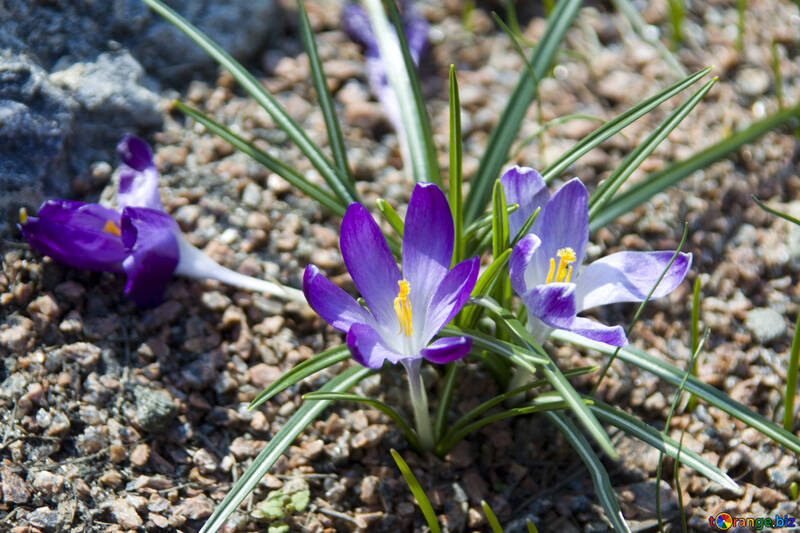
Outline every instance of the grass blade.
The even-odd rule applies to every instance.
[[[493,191],[493,204],[492,239],[492,257],[500,257],[508,247],[509,231],[508,215],[504,190],[501,181],[496,179]],[[503,306],[509,306],[511,299],[511,288],[508,276],[504,276],[498,280],[498,285],[495,293],[498,300]]]
[[[429,180],[442,187],[441,171],[438,164],[438,158],[433,139],[433,132],[425,104],[417,71],[412,58],[404,30],[400,14],[395,4],[391,2],[386,2],[389,18],[396,30],[398,42],[408,76],[416,111],[423,135],[421,140],[425,149],[425,162]]]
[[[282,162],[256,147],[223,125],[215,121],[201,112],[175,100],[173,105],[180,111],[205,127],[232,145],[240,151],[251,157],[273,172],[285,179],[296,188],[329,209],[338,216],[343,216],[346,210],[346,204],[342,200],[331,195],[326,191],[311,183],[301,174]]]
[[[800,314],[799,312],[791,347],[789,359],[789,367],[787,372],[786,385],[786,389],[784,401],[784,409],[783,426],[785,431],[793,432],[794,410],[795,397],[797,392],[798,364],[798,360],[800,357]]]
[[[616,460],[619,456],[613,446],[608,435],[594,415],[587,407],[582,399],[550,357],[532,337],[522,324],[506,310],[488,298],[484,297],[479,299],[477,303],[485,307],[515,335],[524,348],[537,354],[547,359],[547,363],[541,366],[542,373],[556,391],[560,393],[581,423],[592,437],[609,457]],[[529,371],[529,366],[522,366]]]
[[[300,363],[282,375],[253,399],[247,408],[251,410],[259,406],[280,392],[304,379],[309,376],[344,360],[350,357],[350,352],[346,345],[342,345],[322,352]]]
[[[630,533],[630,529],[621,511],[607,472],[599,458],[592,448],[590,444],[565,413],[551,411],[543,413],[559,430],[565,437],[573,449],[577,453],[588,469],[599,500],[613,528],[617,531]]]
[[[496,516],[488,504],[488,503],[481,499],[481,506],[493,533],[504,533],[502,528]]]
[[[689,87],[712,70],[712,67],[707,67],[676,83],[641,102],[603,125],[585,137],[548,167],[542,174],[546,182],[551,180],[585,154],[630,124],[648,113],[657,106]]]
[[[465,203],[465,221],[470,222],[478,218],[489,200],[492,185],[506,161],[510,148],[516,137],[527,110],[534,98],[538,84],[551,64],[567,30],[575,17],[582,2],[578,0],[561,0],[556,6],[550,17],[544,34],[531,54],[530,63],[535,79],[526,68],[521,72],[519,80],[508,100],[506,106],[492,131],[485,151],[480,161],[478,170],[471,180],[470,190]]]
[[[701,280],[699,276],[695,280],[693,287],[691,313],[690,346],[693,354],[697,354],[700,343],[699,328],[700,295],[701,289]],[[690,412],[696,408],[698,400],[695,396],[690,395],[687,403],[686,410]],[[696,358],[689,368],[691,375],[697,377]]]
[[[632,210],[659,192],[679,182],[696,171],[704,168],[715,162],[724,158],[743,145],[753,141],[762,135],[795,118],[800,117],[800,105],[776,112],[772,115],[753,124],[749,127],[683,161],[675,163],[660,171],[651,174],[641,182],[634,185],[609,202],[603,210],[590,222],[590,230],[595,230],[605,226],[617,217]]]
[[[436,515],[428,498],[415,476],[407,464],[395,449],[391,449],[390,452],[399,469],[416,500],[432,533],[441,533],[441,531]]]
[[[402,238],[404,234],[404,224],[402,220],[393,208],[383,199],[379,198],[376,202],[377,207],[379,211],[397,234]]]
[[[313,33],[308,18],[303,0],[297,0],[300,31],[309,60],[313,82],[326,125],[329,142],[335,163],[341,175],[346,177],[350,184],[354,182],[347,159],[346,149],[330,91],[327,84],[321,61],[319,57]]]
[[[800,220],[792,216],[787,213],[782,212],[770,207],[756,197],[755,195],[751,195],[751,197],[758,206],[763,210],[787,221],[800,226]]]
[[[661,58],[664,62],[676,76],[682,77],[686,77],[688,73],[676,57],[661,41],[657,36],[651,37],[647,29],[647,23],[630,0],[611,0],[615,7],[626,18],[633,29],[640,38],[655,48]],[[680,31],[676,25],[674,17],[673,18],[673,32],[679,35]],[[674,0],[670,0],[670,7],[674,5]],[[670,14],[674,14],[672,8]]]
[[[512,249],[506,249],[503,253],[496,257],[493,261],[484,271],[479,277],[471,293],[471,298],[475,298],[489,294],[493,289],[495,283],[499,276],[505,273],[505,268],[512,252]],[[457,323],[471,328],[474,327],[480,317],[482,310],[481,306],[469,306],[464,309],[457,319]]]
[[[386,404],[380,401],[364,397],[352,393],[315,391],[302,396],[303,400],[316,401],[326,400],[345,401],[350,401],[364,404],[374,408],[380,411],[391,419],[403,433],[409,442],[419,453],[423,453],[417,435],[395,410]]]
[[[657,449],[663,453],[677,459],[679,447],[678,442],[641,421],[632,415],[599,401],[588,407],[602,420],[617,427],[640,440]],[[711,480],[716,482],[737,493],[741,493],[741,489],[729,476],[694,452],[684,449],[681,453],[681,460],[683,464],[695,470]]]
[[[439,397],[439,402],[435,411],[434,426],[434,439],[439,440],[444,433],[448,413],[449,413],[455,386],[455,382],[459,366],[454,362],[446,364],[446,370]]]
[[[754,412],[740,403],[730,398],[724,393],[692,376],[688,376],[685,386],[686,390],[711,405],[716,407],[741,421],[794,452],[800,455],[800,440],[796,436]],[[619,350],[618,356],[620,360],[638,367],[675,386],[679,386],[683,379],[684,372],[670,364],[632,346],[628,346]],[[556,330],[551,335],[551,339],[569,343],[586,348],[592,349],[607,355],[612,355],[617,348],[585,338],[565,330]]]
[[[297,437],[329,404],[330,400],[317,401],[303,404],[274,436],[266,447],[259,454],[247,470],[238,480],[201,529],[201,533],[215,533],[222,527],[227,519],[253,490],[275,462]],[[346,391],[375,371],[368,368],[358,366],[350,368],[333,378],[319,390],[326,392],[335,392]]]
[[[358,200],[352,185],[336,169],[319,148],[308,137],[302,129],[261,85],[256,78],[226,52],[199,30],[166,5],[160,0],[141,0],[152,9],[184,33],[223,67],[230,72],[239,83],[272,117],[278,126],[285,131],[303,153],[320,173],[339,199],[346,205]]]
[[[496,339],[494,336],[489,335],[473,330],[451,326],[447,326],[441,330],[442,335],[447,336],[465,336],[471,338],[475,347],[486,350],[506,358],[510,360],[519,366],[522,366],[531,371],[535,371],[535,365],[543,365],[549,363],[549,358],[537,352],[509,342]]]
[[[589,220],[593,219],[613,197],[621,186],[639,166],[683,120],[694,108],[707,93],[716,82],[718,78],[715,77],[707,83],[690,98],[675,110],[650,134],[644,142],[640,144],[631,152],[626,157],[613,173],[599,186],[589,200]]]
[[[454,222],[454,233],[455,237],[452,264],[452,266],[465,259],[464,252],[463,198],[462,137],[460,109],[460,100],[457,80],[454,65],[450,65],[449,78],[450,85],[449,94],[450,124],[449,181],[449,202]]]

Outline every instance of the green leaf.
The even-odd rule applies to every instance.
[[[512,249],[506,249],[503,253],[496,257],[493,261],[478,278],[469,297],[474,298],[486,295],[491,292],[498,277],[505,274],[505,268],[512,252]],[[469,306],[462,310],[457,322],[468,327],[474,327],[480,317],[482,309],[478,306]]]
[[[798,367],[798,361],[800,358],[800,312],[798,316],[789,356],[789,367],[787,373],[786,384],[786,388],[784,400],[784,409],[783,426],[786,431],[792,432],[794,424],[794,408],[795,398],[797,391]]]
[[[310,490],[301,490],[294,493],[290,497],[290,502],[292,507],[294,511],[298,512],[302,512],[308,505],[310,501]]]
[[[636,8],[630,0],[611,0],[617,10],[626,17],[629,23],[639,37],[653,47],[654,47],[664,62],[676,76],[683,77],[687,76],[686,70],[676,57],[661,41],[656,35],[651,37],[647,29],[649,25],[641,16]],[[674,31],[681,33],[677,29],[673,11],[674,0],[670,0],[670,4]]]
[[[516,137],[527,110],[534,98],[538,84],[551,64],[555,56],[567,30],[575,17],[582,2],[578,0],[560,0],[549,18],[545,32],[530,56],[531,67],[536,76],[532,77],[527,68],[522,71],[518,82],[508,100],[506,106],[493,129],[476,173],[471,179],[470,190],[465,203],[465,221],[470,222],[478,218],[488,202],[492,185],[506,161],[511,145]]]
[[[376,202],[377,208],[396,233],[402,238],[404,234],[404,224],[393,208],[383,199],[379,198]]]
[[[541,174],[546,182],[551,180],[588,152],[633,122],[645,115],[665,101],[686,89],[712,70],[712,67],[707,67],[676,83],[641,102],[603,125],[585,137],[561,156]]]
[[[437,520],[436,515],[428,498],[415,476],[404,460],[395,449],[391,449],[390,452],[406,482],[415,498],[421,510],[430,529],[431,533],[442,533]]]
[[[408,151],[406,165],[409,165],[416,182],[434,181],[435,176],[429,174],[429,169],[427,163],[427,152],[425,144],[425,134],[421,121],[421,117],[411,84],[411,71],[416,71],[413,67],[409,70],[406,66],[403,53],[395,36],[403,31],[395,32],[387,20],[381,0],[363,0],[375,36],[383,64],[393,66],[386,69],[386,74],[397,100],[404,129],[406,144]]]
[[[600,419],[621,429],[631,435],[664,453],[674,458],[678,457],[679,444],[673,439],[663,434],[654,428],[644,423],[634,416],[602,402],[596,400],[589,407]],[[690,450],[684,449],[680,453],[680,461],[685,465],[695,470],[711,480],[716,482],[741,495],[741,488],[726,474],[696,453]]]
[[[346,344],[322,352],[300,363],[282,375],[253,399],[248,407],[251,410],[259,406],[280,392],[313,374],[347,359],[351,356]]]
[[[329,142],[335,163],[341,175],[346,177],[352,185],[353,179],[347,159],[346,149],[334,105],[318,52],[303,0],[297,0],[298,8],[300,31],[309,60],[313,82],[327,129]]]
[[[499,257],[507,250],[509,238],[509,226],[507,209],[504,190],[501,181],[497,180],[493,189],[493,212],[492,235],[492,257]],[[498,285],[495,293],[498,300],[502,305],[510,306],[512,296],[510,282],[508,276],[503,276],[497,281]]]
[[[269,470],[274,463],[292,443],[301,432],[329,405],[330,401],[303,403],[253,461],[251,465],[238,480],[201,529],[201,533],[213,533],[219,530],[231,514],[255,488],[261,479]],[[374,372],[368,368],[358,366],[349,368],[333,378],[319,390],[325,392],[341,392],[349,389]]]
[[[382,402],[350,393],[316,391],[304,395],[302,399],[312,401],[329,400],[358,402],[376,408],[390,418],[404,434],[409,442],[418,452],[422,453],[422,448],[416,434],[411,428],[394,409]]]
[[[466,258],[464,254],[463,197],[463,178],[462,161],[463,157],[459,91],[454,67],[451,63],[449,74],[450,141],[448,190],[449,202],[454,222],[454,233],[455,237],[452,262],[453,266]]]
[[[607,472],[598,456],[593,450],[590,444],[566,414],[554,411],[550,411],[543,414],[558,428],[584,463],[588,469],[597,495],[608,519],[613,527],[617,531],[630,533],[630,529],[621,511]]]
[[[560,370],[525,328],[514,316],[487,297],[482,297],[475,302],[485,307],[501,321],[516,336],[523,347],[547,359],[547,363],[541,366],[542,372],[553,388],[561,394],[581,423],[609,457],[615,460],[619,457],[612,444],[608,435]],[[519,365],[526,369],[531,370],[528,366]]]
[[[422,132],[421,140],[425,149],[425,163],[430,181],[442,187],[441,172],[438,163],[438,157],[433,139],[433,133],[425,104],[417,71],[412,58],[399,11],[394,3],[386,2],[389,18],[395,29],[410,85],[414,99],[415,109]]]
[[[715,77],[707,83],[690,98],[675,110],[648,136],[646,140],[629,153],[623,161],[607,179],[603,181],[589,200],[589,216],[590,222],[612,198],[621,186],[640,165],[683,120],[689,114],[716,82],[718,78]]]
[[[474,330],[452,326],[447,326],[441,330],[441,335],[446,336],[465,336],[471,338],[474,347],[486,350],[508,359],[518,365],[523,367],[535,373],[535,365],[541,365],[546,364],[550,361],[549,358],[536,351],[505,341],[499,340],[492,336]]]
[[[444,380],[442,384],[438,404],[435,412],[434,425],[434,439],[437,440],[441,438],[444,433],[446,423],[452,401],[455,386],[455,382],[458,371],[458,363],[451,362],[446,365],[446,371]]]
[[[266,167],[286,180],[295,187],[330,210],[336,215],[343,216],[346,211],[346,204],[326,191],[308,181],[302,174],[248,142],[243,138],[201,112],[175,100],[174,106],[183,113],[202,125],[232,145],[240,151],[248,155]]]
[[[483,510],[489,524],[493,532],[494,533],[504,533],[502,528],[496,516],[488,504],[488,503],[481,499],[481,506]]]
[[[733,400],[722,392],[690,375],[686,382],[686,390],[713,406],[718,408],[759,431],[763,434],[796,453],[800,455],[800,440],[796,436],[759,415],[740,403]],[[619,350],[618,358],[627,363],[632,364],[646,371],[675,386],[679,386],[683,379],[684,372],[664,361],[658,359],[643,351],[629,345]],[[558,340],[600,352],[607,355],[612,355],[617,348],[598,342],[594,341],[565,330],[555,330],[551,335],[551,339]]]
[[[661,170],[650,174],[641,182],[635,184],[609,202],[590,224],[590,229],[594,230],[605,226],[617,217],[632,210],[663,190],[679,182],[696,171],[704,168],[726,157],[732,152],[792,119],[800,116],[800,105],[779,111],[747,128],[683,161],[675,163]]]
[[[758,206],[763,210],[799,226],[800,226],[800,220],[786,213],[777,210],[770,207],[760,200],[754,195],[751,195],[751,197]]]
[[[256,78],[226,52],[204,34],[160,0],[141,0],[152,9],[188,36],[225,69],[229,71],[242,86],[271,116],[279,127],[284,130],[322,176],[334,192],[346,206],[358,200],[351,183],[341,175],[323,153],[309,138],[302,129],[286,112],[274,98],[263,87]]]

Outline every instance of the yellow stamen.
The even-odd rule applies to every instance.
[[[574,268],[570,265],[576,261],[576,254],[572,248],[567,247],[558,250],[557,254],[559,261],[557,268],[553,258],[550,259],[550,268],[546,279],[546,283],[554,282],[570,282],[573,269]]]
[[[400,325],[400,333],[407,337],[410,337],[412,333],[412,316],[411,305],[408,299],[408,295],[410,291],[409,283],[405,280],[399,280],[398,282],[399,290],[398,295],[394,300],[394,309]]]
[[[20,224],[25,224],[27,220],[27,211],[25,207],[21,207],[19,210],[19,218]]]
[[[109,220],[108,220],[102,229],[107,232],[111,233],[117,236],[121,236],[121,231],[119,227],[113,222]]]

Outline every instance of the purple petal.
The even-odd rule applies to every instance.
[[[429,26],[427,21],[420,14],[412,2],[403,2],[404,9],[402,15],[403,25],[410,54],[415,65],[418,66],[420,59],[428,44],[428,36]]]
[[[576,260],[573,264],[573,268],[577,269],[584,260],[588,238],[588,194],[584,186],[579,179],[574,178],[561,187],[551,198],[542,210],[534,223],[532,231],[541,239],[541,245],[534,258],[532,271],[530,274],[537,284],[545,282],[550,266],[550,258],[554,259],[558,263],[557,253],[559,249],[567,247],[572,248],[576,255]]]
[[[349,329],[346,336],[346,342],[354,359],[359,363],[370,368],[376,369],[380,369],[386,360],[393,364],[407,358],[406,357],[390,349],[386,346],[378,333],[371,327],[365,324],[355,323]]]
[[[536,286],[523,296],[523,300],[529,312],[549,327],[568,330],[588,338],[616,346],[624,346],[628,342],[623,328],[619,326],[608,326],[587,318],[576,316],[575,285],[571,283],[551,283],[549,284]]]
[[[327,322],[340,331],[347,332],[355,322],[370,324],[374,321],[371,315],[348,294],[342,289],[331,282],[323,275],[315,265],[308,265],[305,271],[303,281],[303,291],[310,306]]]
[[[452,258],[454,238],[454,228],[450,208],[442,191],[435,184],[417,184],[412,192],[405,219],[402,251],[403,269],[403,276],[409,283],[410,289],[409,300],[411,304],[412,312],[423,318],[437,289],[447,275]]]
[[[525,279],[525,275],[529,265],[541,243],[540,239],[535,234],[528,234],[519,241],[512,251],[509,261],[509,274],[512,287],[518,295],[522,295],[526,293],[528,289],[528,285]]]
[[[504,191],[507,204],[519,204],[519,209],[509,215],[509,228],[512,239],[518,233],[531,214],[539,207],[543,207],[549,199],[549,192],[540,174],[532,168],[515,166],[510,169],[500,178]]]
[[[668,265],[674,254],[671,250],[658,252],[619,252],[602,258],[587,266],[576,280],[576,299],[580,310],[602,305],[621,302],[638,302],[644,300]],[[658,298],[671,292],[683,281],[692,263],[692,255],[680,252],[650,298]]]
[[[342,221],[340,239],[340,246],[344,262],[355,284],[377,322],[383,325],[396,325],[397,319],[394,310],[394,299],[398,293],[398,282],[401,278],[399,270],[390,252],[384,236],[366,209],[359,204],[353,203],[349,207]]]
[[[144,207],[159,210],[164,210],[158,192],[159,173],[153,161],[153,154],[146,142],[132,135],[125,135],[117,146],[117,151],[122,163],[119,169],[120,184],[117,196],[117,202],[120,209],[127,207]]]
[[[359,4],[355,3],[351,3],[344,6],[341,13],[343,30],[349,35],[351,39],[367,49],[377,49],[378,46],[366,10]]]
[[[126,207],[122,214],[122,240],[130,255],[124,260],[123,265],[128,278],[124,293],[139,306],[150,307],[160,303],[166,286],[174,272],[179,260],[179,247],[176,237],[178,226],[170,216],[160,211],[146,208]]]
[[[100,271],[122,272],[122,262],[127,254],[119,235],[120,214],[116,211],[99,205],[65,200],[47,200],[40,208],[38,217],[28,217],[25,223],[18,226],[25,240],[36,250],[63,264],[78,268]]]
[[[466,337],[448,337],[437,339],[421,352],[423,357],[429,361],[438,364],[445,364],[459,359],[468,353],[472,345],[472,340]]]
[[[451,270],[447,274],[436,290],[424,319],[424,324],[419,324],[424,330],[423,338],[426,343],[460,311],[466,303],[473,289],[478,277],[480,263],[479,258],[475,257],[459,263]]]

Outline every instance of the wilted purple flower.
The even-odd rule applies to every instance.
[[[149,307],[159,303],[168,282],[174,273],[200,278],[210,278],[234,285],[300,301],[304,298],[299,291],[240,274],[221,266],[186,241],[174,220],[164,212],[158,193],[158,175],[149,146],[139,138],[127,134],[116,148],[122,162],[119,172],[120,182],[117,198],[119,211],[99,205],[67,200],[48,200],[42,204],[37,217],[29,217],[23,212],[18,226],[24,237],[34,249],[67,265],[91,270],[124,273],[128,276],[124,294],[140,306]]]
[[[539,173],[529,168],[514,167],[505,173],[501,179],[508,203],[518,203],[521,207],[508,217],[511,234],[516,234],[536,207],[542,207],[529,233],[515,246],[509,261],[509,270],[512,287],[521,297],[528,311],[528,328],[537,340],[543,341],[554,328],[569,330],[580,335],[615,346],[624,346],[628,342],[622,326],[607,326],[576,314],[586,309],[619,302],[635,302],[644,300],[674,255],[674,251],[644,252],[622,252],[611,254],[581,269],[588,241],[588,192],[579,179],[573,179],[560,188],[551,198]],[[655,298],[668,294],[682,282],[692,263],[692,254],[680,252],[651,296]]]
[[[405,134],[399,106],[396,96],[388,81],[386,71],[387,67],[403,69],[402,65],[387,65],[381,56],[379,47],[367,13],[360,4],[352,3],[344,7],[342,13],[342,23],[345,30],[352,39],[365,47],[366,67],[370,88],[381,104],[387,116],[394,127],[400,140],[402,150],[407,153]],[[415,66],[418,66],[420,58],[427,46],[428,42],[427,36],[429,27],[427,22],[418,12],[411,2],[407,1],[402,3],[403,10],[401,16],[410,54]]]
[[[340,247],[345,264],[356,286],[366,302],[367,308],[362,307],[351,296],[324,277],[315,265],[308,265],[304,275],[303,290],[311,307],[335,328],[346,333],[346,341],[354,358],[363,365],[378,369],[387,361],[393,364],[418,362],[423,358],[435,363],[444,363],[458,359],[469,351],[472,341],[465,337],[448,337],[430,341],[460,310],[466,302],[477,279],[479,261],[477,257],[461,262],[450,269],[454,240],[454,229],[450,210],[441,189],[432,184],[417,184],[411,196],[405,221],[403,240],[402,275],[378,226],[364,207],[355,203],[350,205],[342,221]]]

